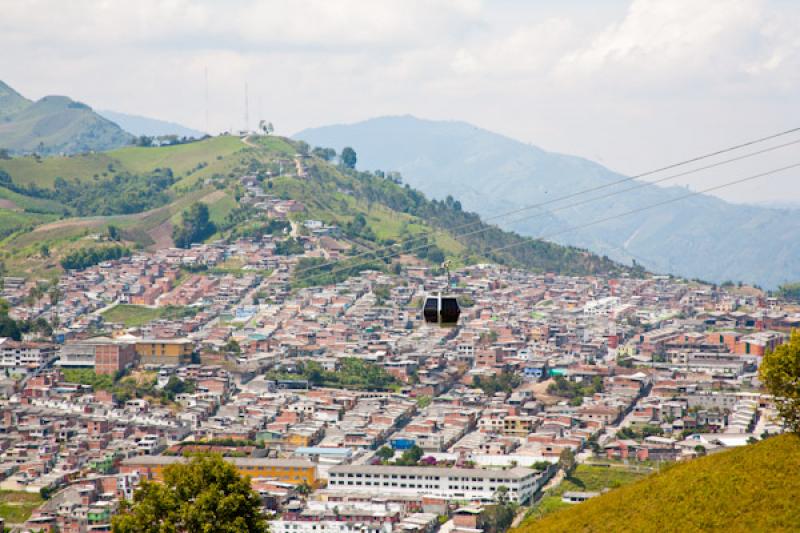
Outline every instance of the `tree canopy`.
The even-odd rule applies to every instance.
[[[248,478],[241,477],[234,467],[217,455],[196,455],[187,463],[177,463],[164,468],[164,483],[144,481],[134,495],[133,504],[124,504],[119,515],[112,519],[112,532],[117,533],[174,533],[187,532],[210,533],[268,533],[267,523],[261,512],[259,497],[250,487]]]
[[[342,165],[347,168],[354,169],[356,165],[357,161],[357,155],[354,149],[350,147],[344,147],[341,153],[340,157]]]
[[[212,235],[216,232],[216,226],[210,219],[208,206],[200,202],[194,202],[188,209],[183,212],[182,217],[181,225],[176,227],[173,232],[173,239],[177,247],[184,248],[189,248],[192,243],[198,243],[203,241]]]
[[[774,350],[765,354],[759,368],[759,375],[765,386],[775,397],[776,405],[788,428],[795,433],[800,433],[800,331],[794,330],[791,335],[789,342],[778,347]]]

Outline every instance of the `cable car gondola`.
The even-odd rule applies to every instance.
[[[426,323],[433,324],[437,324],[441,327],[453,327],[457,324],[460,314],[460,309],[456,297],[450,296],[435,295],[427,297],[423,308],[423,316]]]
[[[437,324],[441,327],[453,327],[457,324],[460,314],[460,310],[456,296],[444,296],[438,294],[429,296],[426,299],[423,308],[423,316],[426,323],[433,324]],[[448,288],[450,285],[449,260],[441,265],[447,271],[447,280]]]

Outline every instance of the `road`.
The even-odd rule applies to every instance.
[[[629,410],[618,424],[608,426],[604,429],[604,433],[598,438],[598,443],[601,447],[606,444],[616,437],[617,432],[622,428],[630,426],[635,407],[639,402],[648,397],[653,387],[650,387],[644,395],[636,399],[630,407]]]

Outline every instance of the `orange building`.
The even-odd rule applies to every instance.
[[[305,483],[311,486],[315,486],[318,479],[316,464],[305,460],[258,458],[224,458],[227,462],[232,463],[240,474],[252,478],[273,478],[279,481],[299,485]],[[120,473],[131,473],[136,472],[145,479],[162,481],[164,467],[186,461],[185,457],[167,456],[145,456],[127,458],[120,464]]]

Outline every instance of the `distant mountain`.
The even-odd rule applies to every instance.
[[[97,111],[102,116],[118,125],[126,131],[136,136],[153,136],[176,135],[180,137],[201,138],[207,134],[200,131],[189,128],[176,123],[140,116],[121,113],[107,110]]]
[[[552,211],[560,206],[631,187],[631,182],[545,207],[553,212],[533,210],[492,222],[530,236],[547,236],[562,231],[551,240],[583,247],[629,264],[633,259],[651,270],[712,281],[739,280],[773,288],[784,282],[800,279],[800,210],[770,208],[730,204],[712,196],[699,196],[568,233],[569,228],[687,194],[685,188],[648,186],[584,205]],[[406,183],[439,200],[450,195],[485,218],[618,180],[623,176],[584,158],[554,153],[460,122],[430,121],[404,116],[378,118],[350,125],[335,125],[302,131],[294,136],[314,145],[337,149],[350,145],[358,152],[358,168],[400,171]],[[534,218],[517,222],[513,220],[536,214]]]
[[[0,123],[5,118],[21,110],[30,105],[30,102],[9,86],[0,80]]]
[[[61,153],[71,154],[89,151],[101,151],[126,145],[132,140],[132,136],[121,129],[117,124],[102,117],[96,113],[88,106],[64,96],[47,96],[35,102],[28,100],[4,83],[0,81],[0,147],[17,154],[24,153],[54,154]]]

